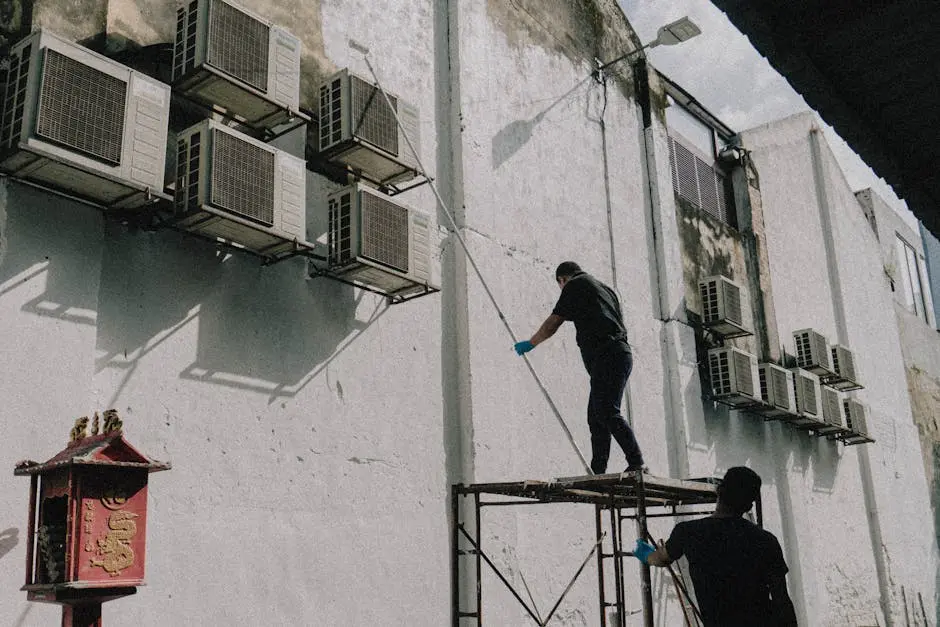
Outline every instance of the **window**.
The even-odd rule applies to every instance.
[[[736,221],[730,177],[723,166],[716,161],[716,132],[714,128],[670,97],[670,105],[666,110],[666,119],[669,135],[669,153],[674,192],[677,196],[697,209],[708,213],[722,222],[735,226]]]
[[[901,292],[902,304],[912,313],[916,315],[929,324],[927,305],[930,301],[926,276],[926,267],[924,257],[916,252],[914,248],[898,234],[896,241],[898,275],[897,279],[901,284]]]

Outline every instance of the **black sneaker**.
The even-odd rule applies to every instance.
[[[644,474],[649,474],[649,468],[645,465],[633,466],[635,465],[629,465],[624,471],[624,473],[634,473],[640,470]]]

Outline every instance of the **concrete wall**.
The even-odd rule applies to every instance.
[[[4,352],[0,381],[10,412],[0,469],[22,458],[45,459],[63,446],[74,417],[115,406],[122,413],[128,438],[149,455],[174,462],[174,470],[151,478],[148,585],[133,598],[106,605],[106,621],[123,624],[443,625],[450,621],[449,484],[582,475],[582,467],[527,368],[455,234],[459,232],[516,337],[528,337],[549,313],[558,294],[552,270],[571,258],[621,293],[636,364],[624,404],[654,474],[710,477],[738,464],[751,464],[765,479],[765,525],[781,538],[791,570],[790,585],[804,624],[874,624],[879,592],[859,452],[703,403],[694,333],[685,313],[696,305],[689,268],[742,270],[740,236],[678,208],[671,190],[664,116],[657,108],[645,130],[629,64],[613,68],[603,83],[591,78],[595,58],[611,59],[640,45],[614,0],[578,0],[561,8],[530,0],[467,2],[325,0],[318,2],[252,2],[252,10],[290,28],[304,40],[302,104],[313,105],[318,79],[342,66],[367,75],[363,59],[347,47],[350,37],[368,46],[384,87],[416,103],[422,112],[421,156],[449,211],[439,206],[428,186],[408,192],[406,202],[437,217],[442,293],[391,308],[377,296],[322,279],[307,281],[305,263],[295,259],[268,267],[174,233],[130,231],[90,209],[7,182],[0,183],[0,301]],[[872,406],[874,484],[894,586],[919,592],[932,609],[932,535],[923,533],[925,484],[919,456],[905,453],[914,436],[897,334],[865,333],[883,326],[887,296],[864,215],[848,215],[855,199],[827,164],[842,290],[832,287],[807,141],[807,121],[797,119],[753,134],[767,238],[766,255],[783,345],[791,330],[809,326],[836,334],[835,298],[841,295],[846,313],[872,309],[868,316],[843,316],[868,386],[859,396]],[[493,508],[485,513],[486,551],[515,584],[528,583],[540,608],[550,608],[595,540],[592,508]],[[172,39],[172,2],[36,0],[30,22],[112,50],[167,43]],[[0,529],[0,624],[45,625],[57,620],[57,608],[27,603],[21,591],[27,482],[6,475]],[[569,324],[530,357],[583,452],[590,449],[585,413],[588,385]],[[559,625],[598,624],[596,577],[586,572],[558,612]],[[484,577],[485,613],[500,625],[527,624],[523,612],[489,572]],[[325,196],[337,186],[310,172],[307,179],[308,240],[323,240]],[[667,578],[659,571],[653,579],[661,625],[680,621]],[[640,609],[638,573],[627,576],[628,608]],[[302,155],[303,132],[282,138],[280,146]],[[687,263],[692,250],[712,251],[715,262]],[[667,536],[672,521],[659,520],[653,534]],[[653,72],[653,103],[664,102]],[[615,449],[610,470],[623,463]]]
[[[876,444],[847,448],[792,432],[786,435],[786,475],[791,490],[790,501],[797,528],[815,530],[799,537],[804,611],[810,616],[824,616],[823,624],[855,624],[886,609],[892,621],[919,607],[912,602],[920,594],[928,608],[935,591],[936,543],[924,530],[931,527],[932,518],[926,503],[927,485],[921,463],[910,452],[919,448],[905,382],[902,343],[883,269],[880,246],[868,220],[817,130],[812,116],[806,113],[743,134],[761,176],[761,187],[776,308],[782,343],[793,353],[790,331],[810,326],[853,349],[865,389],[853,394],[869,406],[869,429],[877,440]],[[880,585],[889,604],[879,609],[877,590]],[[851,550],[864,545],[875,548],[866,553]],[[825,498],[807,498],[809,494],[826,494]],[[865,512],[871,517],[871,526],[865,524]]]

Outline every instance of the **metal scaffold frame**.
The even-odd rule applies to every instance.
[[[456,484],[452,486],[451,538],[452,596],[452,627],[483,626],[483,564],[487,565],[521,605],[536,625],[547,625],[576,581],[593,557],[597,565],[600,627],[625,627],[627,613],[624,583],[624,557],[633,557],[632,551],[623,549],[623,521],[634,520],[637,537],[651,539],[647,525],[648,518],[705,515],[713,512],[702,508],[717,503],[717,479],[676,480],[632,472],[628,473],[562,478],[546,481],[533,481],[475,484]],[[555,503],[577,503],[593,505],[595,510],[595,544],[550,612],[544,618],[536,607],[527,583],[523,581],[529,604],[483,550],[483,510],[489,507],[550,504]],[[644,626],[653,627],[654,623],[650,567],[637,563],[641,573]],[[758,525],[763,522],[760,501],[755,504]],[[608,621],[608,612],[615,609],[613,621]],[[686,592],[681,580],[675,579],[676,585]],[[470,589],[475,580],[475,600]],[[607,578],[611,570],[613,578],[609,586]]]

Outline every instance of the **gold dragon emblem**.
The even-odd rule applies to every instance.
[[[135,560],[135,555],[130,545],[130,541],[134,538],[137,532],[137,526],[133,519],[139,516],[138,514],[124,510],[115,511],[109,516],[108,523],[109,531],[102,537],[97,540],[97,548],[96,553],[100,558],[92,558],[90,563],[91,567],[101,567],[113,577],[120,575],[123,570],[133,565]]]

